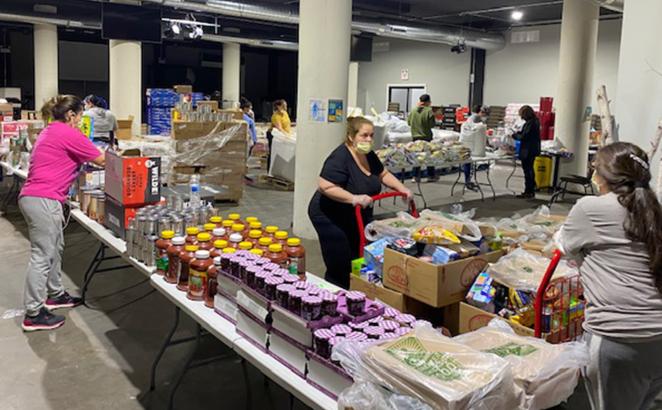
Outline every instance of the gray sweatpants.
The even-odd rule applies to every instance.
[[[650,408],[656,397],[662,390],[662,340],[653,342],[635,343],[624,343],[586,332],[585,337],[589,347],[590,363],[584,372],[585,383],[592,409],[597,410],[646,410]]]
[[[60,296],[64,290],[61,280],[61,262],[64,245],[63,223],[64,219],[62,204],[58,201],[50,199],[26,196],[19,199],[19,207],[27,223],[31,248],[31,253],[27,271],[24,295],[24,303],[27,315],[36,315],[43,306],[46,298]]]

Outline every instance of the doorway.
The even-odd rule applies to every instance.
[[[420,84],[413,85],[405,84],[389,84],[387,87],[387,99],[386,103],[388,111],[392,111],[389,108],[395,109],[397,106],[397,111],[407,114],[417,105],[420,96],[426,93],[426,84]]]

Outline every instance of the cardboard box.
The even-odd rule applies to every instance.
[[[481,309],[463,302],[459,302],[459,333],[461,334],[476,330],[487,325],[493,318],[497,317],[497,315],[487,312]],[[516,334],[523,336],[532,337],[534,336],[534,330],[516,323],[505,321],[509,324]]]
[[[145,157],[139,156],[139,150],[127,150],[121,156],[111,151],[106,152],[105,179],[105,193],[121,204],[127,206],[135,206],[159,202],[161,198],[161,157]]]
[[[228,109],[222,109],[218,112],[232,114],[232,119],[235,120],[242,121],[243,119],[243,111],[237,108],[232,108]]]
[[[0,122],[14,121],[13,114],[13,108],[12,104],[8,103],[0,103]]]
[[[127,140],[132,138],[132,129],[133,117],[129,117],[129,119],[125,120],[117,120],[118,128],[114,134],[116,139],[121,140]]]
[[[176,93],[181,94],[189,94],[193,92],[193,90],[192,85],[174,85],[173,87]]]
[[[505,252],[497,251],[441,265],[432,264],[387,248],[385,252],[383,274],[384,286],[390,289],[395,290],[434,307],[443,307],[464,300],[467,291],[478,274],[490,263],[496,262]]]
[[[136,212],[142,206],[136,206],[132,207],[123,205],[107,195],[105,203],[105,214],[104,225],[119,237],[122,239],[126,239],[126,229],[128,226],[130,219],[135,218]]]

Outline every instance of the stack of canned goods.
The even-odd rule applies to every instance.
[[[210,203],[196,209],[178,206],[178,202],[172,201],[173,206],[155,205],[149,205],[139,209],[134,218],[130,220],[126,233],[127,254],[149,266],[155,266],[155,245],[160,232],[170,230],[174,232],[176,236],[185,236],[185,227],[196,226],[202,228],[204,224],[208,222],[211,217],[218,215],[218,211]],[[182,208],[177,211],[177,207]]]

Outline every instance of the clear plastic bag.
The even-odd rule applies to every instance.
[[[397,217],[374,221],[365,226],[364,233],[367,240],[372,242],[387,237],[402,237],[411,238],[414,230],[419,222],[418,220],[406,212],[397,212]]]
[[[494,355],[477,351],[464,345],[458,343],[434,330],[430,325],[418,326],[410,333],[397,339],[370,343],[342,342],[333,349],[332,359],[340,361],[342,365],[357,383],[366,382],[375,383],[398,394],[415,397],[436,410],[457,410],[464,409],[487,410],[510,410],[516,406],[516,398],[513,393],[511,371],[506,361]]]
[[[498,282],[510,288],[535,292],[538,288],[550,261],[547,257],[535,255],[523,249],[519,248],[509,254],[499,259],[496,263],[492,264],[488,267],[487,272]],[[557,278],[574,275],[578,274],[576,268],[570,267],[566,260],[561,260],[554,273],[553,278]]]
[[[478,224],[472,220],[475,214],[475,209],[470,210],[459,214],[451,214],[428,210],[424,210],[420,213],[420,217],[422,220],[427,219],[441,225],[459,237],[470,242],[475,242],[480,241],[483,235]]]
[[[453,339],[458,342],[480,351],[492,353],[502,358],[511,364],[514,383],[514,389],[519,401],[518,410],[534,410],[550,408],[558,405],[572,395],[578,382],[580,369],[588,364],[589,357],[586,344],[582,342],[574,342],[559,344],[551,344],[541,339],[516,335],[507,323],[501,319],[497,318],[491,321],[488,326],[469,333],[457,336]]]
[[[431,410],[431,407],[411,396],[404,396],[392,393],[373,383],[367,382],[358,382],[343,391],[338,398],[338,410],[345,410],[349,409],[358,410]]]

